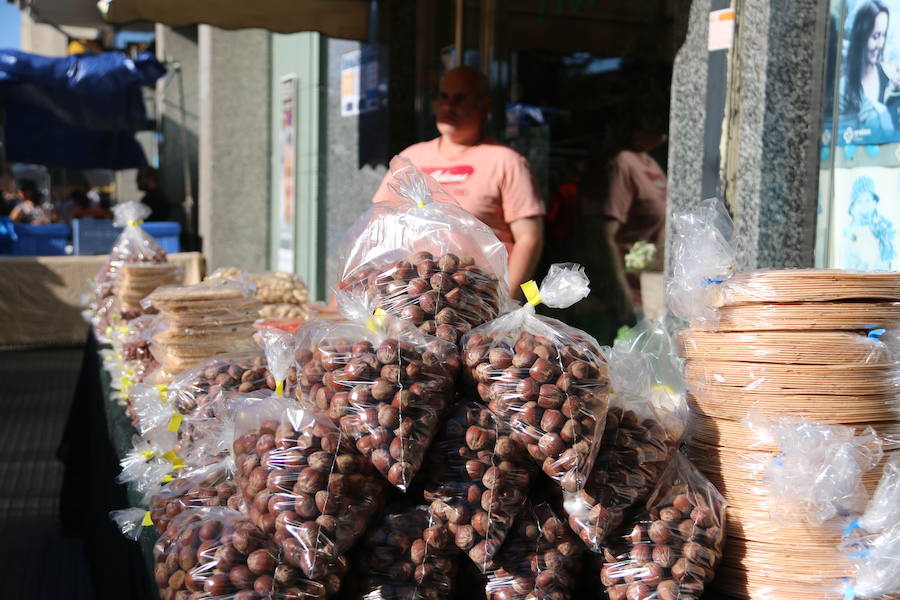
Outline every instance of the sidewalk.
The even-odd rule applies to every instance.
[[[45,600],[63,598],[77,600],[93,598],[81,541],[62,538],[59,516],[59,498],[63,467],[55,455],[68,413],[81,362],[82,349],[78,348],[49,349],[0,352],[0,541],[0,563],[3,575],[0,579],[0,596]]]

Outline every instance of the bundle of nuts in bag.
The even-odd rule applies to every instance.
[[[360,543],[352,559],[352,568],[349,578],[351,591],[345,596],[349,599],[370,600],[445,600],[451,598],[459,555],[452,542],[452,536],[445,526],[435,522],[425,506],[407,508],[397,507],[388,510]]]
[[[284,600],[302,600],[326,597],[323,586],[305,579],[298,570],[280,561],[278,548],[273,541],[242,514],[228,508],[189,508],[175,518],[154,546],[154,574],[162,600],[180,600],[190,598],[245,600],[268,598]]]
[[[239,510],[239,497],[236,493],[236,485],[233,480],[232,466],[229,461],[224,460],[204,467],[186,472],[180,472],[177,478],[167,484],[158,492],[151,497],[150,506],[150,515],[158,533],[164,533],[173,519],[186,509],[191,508],[226,506],[234,510]]]
[[[425,495],[432,517],[445,524],[452,534],[456,546],[467,554],[483,573],[503,543],[516,517],[525,505],[527,494],[536,471],[524,448],[514,443],[510,437],[512,430],[488,410],[476,402],[464,401],[454,408],[438,435],[428,455],[426,466],[427,479]]]
[[[238,354],[222,354],[210,358],[177,376],[168,387],[169,393],[169,400],[177,411],[186,415],[208,410],[209,405],[219,392],[236,392],[245,394],[261,390],[275,390],[276,384],[275,378],[268,370],[265,356],[260,352]],[[290,374],[286,384],[291,391],[297,378],[294,374]]]
[[[121,307],[118,295],[123,276],[122,269],[125,264],[160,264],[167,263],[167,254],[154,239],[139,226],[151,212],[148,206],[136,201],[120,203],[113,208],[114,216],[113,225],[124,228],[111,249],[107,263],[98,272],[93,281],[92,297],[90,304],[91,320],[98,339],[106,339],[105,330],[109,325],[117,323],[122,317],[122,310],[141,307]],[[138,316],[136,312],[131,312],[128,317]],[[171,276],[166,268],[165,278]]]
[[[553,265],[540,290],[530,282],[529,301],[525,306],[473,330],[463,340],[465,372],[469,381],[474,383],[478,395],[493,413],[513,426],[512,440],[523,446],[551,478],[560,483],[565,491],[576,492],[584,486],[598,447],[607,409],[608,380],[606,366],[596,341],[587,334],[569,327],[559,321],[535,314],[534,305],[542,302],[553,307],[565,307],[586,296],[589,290],[581,267],[570,265]]]
[[[683,423],[672,414],[667,418],[660,418],[661,410],[654,407],[647,398],[631,397],[617,392],[609,407],[599,451],[585,488],[572,493],[565,492],[565,510],[569,517],[569,525],[592,551],[601,552],[606,537],[621,526],[627,510],[647,497],[655,486],[675,451],[684,429]]]
[[[485,589],[487,600],[569,600],[572,596],[581,562],[582,546],[562,520],[556,516],[548,503],[533,504],[529,502],[517,519],[515,527],[501,552],[487,571],[487,583]]]
[[[244,279],[253,283],[255,287],[255,296],[263,305],[259,312],[262,318],[285,318],[308,319],[311,315],[305,304],[309,301],[308,289],[304,281],[296,274],[277,271],[249,272],[233,267],[217,269],[214,273],[210,275],[210,279],[217,278],[239,280]]]
[[[397,157],[391,162],[392,180],[389,186],[397,196],[376,204],[346,233],[341,246],[340,290],[367,294],[374,306],[412,323],[425,333],[454,343],[469,330],[497,316],[506,293],[507,251],[493,231],[459,206],[439,184],[401,157]]]
[[[439,420],[454,398],[459,359],[455,345],[423,334],[405,322],[386,315],[372,315],[371,305],[353,303],[353,298],[343,296],[341,302],[342,312],[353,320],[343,323],[312,322],[304,329],[298,357],[300,395],[325,410],[361,453],[396,487],[405,490],[418,470],[437,429]]]
[[[622,540],[604,550],[606,563],[601,569],[601,579],[611,600],[696,600],[702,595],[705,585],[714,579],[716,565],[721,557],[725,523],[725,501],[712,484],[680,453],[676,453],[654,491]]]
[[[381,478],[368,461],[356,452],[352,444],[325,415],[307,403],[281,397],[273,396],[265,399],[250,399],[238,409],[235,418],[234,454],[237,466],[237,481],[249,518],[268,534],[273,534],[287,564],[299,568],[309,577],[324,584],[328,594],[334,593],[340,586],[340,578],[348,567],[343,555],[362,534],[382,503],[384,490]]]

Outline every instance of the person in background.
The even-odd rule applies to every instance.
[[[72,215],[72,219],[112,219],[113,215],[107,206],[104,206],[101,200],[102,196],[100,192],[89,195],[82,190],[76,190],[72,195],[73,200],[78,204]],[[92,200],[91,195],[95,196],[95,200]]]
[[[490,227],[506,247],[509,254],[509,272],[510,296],[521,299],[520,285],[531,278],[542,252],[545,207],[537,192],[528,161],[517,152],[486,135],[486,123],[491,107],[489,81],[483,73],[470,67],[458,67],[447,72],[441,80],[437,108],[437,128],[440,135],[432,140],[411,146],[400,153],[425,173],[430,175],[445,187],[461,206]],[[372,200],[377,202],[389,197],[387,189],[388,173]]]
[[[51,204],[43,202],[41,193],[38,189],[36,182],[29,180],[24,180],[17,191],[18,202],[11,212],[9,216],[12,221],[18,223],[36,225],[49,224],[56,218],[55,211]]]
[[[148,166],[139,168],[136,179],[136,184],[139,190],[145,192],[144,196],[141,198],[141,202],[147,205],[152,211],[147,221],[166,221],[169,217],[171,209],[169,202],[159,186],[159,178],[157,170]]]
[[[591,295],[584,301],[575,305],[570,316],[574,324],[595,336],[601,344],[612,344],[621,325],[634,325],[641,315],[640,270],[661,271],[663,261],[667,182],[665,171],[649,153],[666,142],[668,107],[668,85],[656,75],[647,85],[638,80],[624,97],[618,115],[610,115],[606,147],[598,152],[586,167],[578,188],[578,218],[574,219],[573,260],[583,261],[592,284]],[[637,260],[641,247],[652,252],[654,256]]]
[[[0,173],[0,217],[8,217],[18,201],[16,193],[15,181],[8,171],[2,170]]]

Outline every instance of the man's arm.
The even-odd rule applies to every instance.
[[[533,216],[515,220],[509,224],[513,239],[513,247],[510,254],[508,266],[511,298],[518,299],[522,297],[520,285],[531,278],[542,251],[544,238],[544,216]]]

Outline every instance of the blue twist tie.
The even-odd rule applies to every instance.
[[[878,328],[880,329],[874,329],[868,332],[868,334],[867,334],[869,338],[879,339],[885,332],[886,334],[886,329],[882,328]]]
[[[772,460],[773,464],[776,466],[783,466],[784,464],[784,456],[783,454],[779,454],[775,456],[774,456]]]
[[[843,537],[847,537],[855,530],[861,528],[858,518],[849,523],[843,533]]]
[[[726,280],[722,279],[714,279],[709,277],[705,277],[701,283],[701,288],[706,288],[712,284],[721,284]]]

